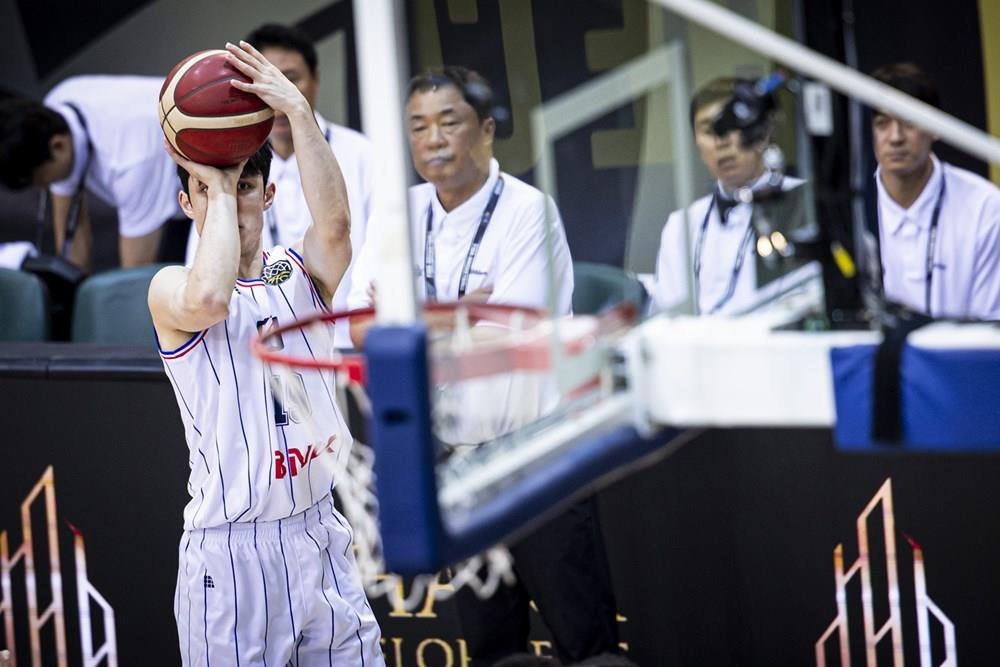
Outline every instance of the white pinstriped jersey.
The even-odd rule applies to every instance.
[[[335,401],[331,374],[316,371],[276,374],[248,349],[259,329],[288,323],[326,307],[306,271],[301,257],[293,250],[276,246],[264,255],[263,278],[236,279],[228,318],[199,333],[176,350],[160,350],[166,373],[175,391],[189,448],[190,474],[188,488],[191,499],[184,511],[184,529],[189,530],[240,522],[281,519],[302,512],[329,493],[333,485],[332,462],[348,452],[352,439]],[[332,347],[332,326],[317,330],[288,332],[279,341],[285,353],[306,357],[326,354]]]

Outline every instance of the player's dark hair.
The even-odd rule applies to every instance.
[[[461,93],[464,99],[475,111],[480,122],[495,116],[494,111],[494,93],[488,81],[481,75],[475,71],[461,66],[445,66],[437,68],[432,68],[412,78],[407,85],[406,100],[412,98],[414,94],[426,92],[440,87],[453,86]]]
[[[918,66],[909,62],[901,62],[883,65],[874,70],[871,74],[873,78],[934,107],[940,108],[940,98],[938,89],[933,79]]]
[[[63,116],[36,101],[22,98],[0,100],[0,183],[13,190],[19,190],[31,185],[34,171],[52,158],[49,142],[54,135],[71,132]]]
[[[269,142],[265,142],[263,146],[247,160],[240,177],[252,176],[260,174],[266,186],[269,178],[269,173],[272,160],[272,150]],[[188,171],[178,164],[177,172],[183,191],[190,197],[189,183],[190,175]]]
[[[244,39],[260,51],[269,48],[278,48],[285,49],[299,53],[303,58],[311,73],[315,76],[318,65],[318,59],[313,40],[302,30],[296,27],[273,23],[269,23],[260,26],[253,31]]]

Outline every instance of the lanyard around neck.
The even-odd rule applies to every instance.
[[[929,228],[925,256],[925,287],[924,292],[925,300],[925,314],[931,316],[931,300],[936,246],[940,215],[946,188],[945,162],[940,162],[941,180],[938,193],[932,213]],[[876,207],[880,218],[881,212],[881,207]],[[881,229],[881,219],[878,225]]]
[[[937,240],[939,221],[943,198],[945,193],[945,181],[944,166],[942,162],[941,177],[941,183],[935,205],[933,210],[930,224],[928,234],[925,262],[925,312],[929,317],[931,314],[931,295],[933,278],[934,258]]]
[[[739,244],[735,260],[726,291],[721,298],[707,313],[711,314],[715,313],[725,305],[734,296],[739,275],[745,260],[748,244],[753,242],[753,224],[748,224],[746,232]],[[706,234],[711,214],[716,204],[718,193],[714,192],[700,227],[694,253],[694,302],[695,314],[701,314],[700,301],[700,275],[702,264],[702,256]]]
[[[94,148],[85,117],[76,105],[67,102],[63,104],[72,111],[80,124],[86,140],[87,154],[76,190],[71,201],[67,216],[63,249],[63,258],[68,257],[79,221],[80,214],[85,196],[85,189],[87,174],[90,168],[94,154]],[[75,160],[79,156],[73,156]]]
[[[458,298],[463,297],[466,292],[473,261],[494,211],[500,195],[504,187],[503,177],[499,176],[495,184],[490,197],[482,214],[474,237],[467,253],[460,278],[458,292]],[[437,301],[435,243],[433,229],[433,199],[428,205],[426,220],[424,255],[424,275],[426,300],[430,302]]]

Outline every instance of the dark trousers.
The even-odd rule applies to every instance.
[[[529,631],[529,602],[534,600],[542,618],[552,634],[556,656],[565,663],[575,662],[597,654],[618,652],[618,641],[615,600],[598,516],[596,498],[589,497],[510,546],[518,583],[510,587],[502,585],[490,599],[482,600],[466,587],[455,593],[460,625],[468,647],[473,667],[486,667],[508,655],[526,651]]]

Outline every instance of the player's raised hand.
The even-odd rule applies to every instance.
[[[229,53],[228,60],[234,67],[251,79],[252,84],[234,79],[231,83],[235,88],[255,94],[276,111],[290,115],[296,111],[302,111],[311,114],[309,103],[298,88],[276,67],[263,57],[259,51],[246,41],[241,41],[238,46],[230,43],[226,43],[226,49]]]
[[[216,188],[235,194],[238,182],[247,161],[246,159],[235,165],[228,167],[215,167],[198,163],[187,158],[176,150],[165,138],[164,145],[166,151],[175,162],[184,169],[199,182],[207,186],[209,190]]]

